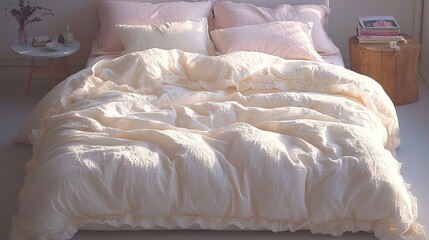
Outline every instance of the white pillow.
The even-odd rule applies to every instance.
[[[154,48],[167,49],[165,50],[178,49],[187,52],[198,53],[208,55],[214,55],[214,47],[209,37],[207,19],[203,18],[198,20],[189,20],[181,22],[169,22],[161,24],[133,25],[115,25],[116,29],[125,47],[124,53],[129,53]]]
[[[100,19],[100,29],[98,37],[100,47],[104,51],[121,51],[123,48],[120,38],[116,33],[115,28],[116,24],[132,25],[155,24],[159,24],[169,22],[185,21],[191,19],[207,18],[212,19],[212,4],[210,1],[196,2],[176,1],[178,2],[166,2],[154,1],[160,3],[151,3],[143,1],[131,1],[127,0],[123,1],[119,0],[96,0],[96,4]]]
[[[324,61],[314,48],[311,36],[312,28],[312,24],[308,23],[289,21],[279,21],[264,24],[252,25],[248,25],[223,29],[218,29],[211,32],[211,35],[217,49],[223,54],[224,54],[236,51],[252,51],[265,53],[281,57],[285,59],[299,59],[312,60],[322,62]]]

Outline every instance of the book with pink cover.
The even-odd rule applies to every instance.
[[[393,16],[360,16],[359,18],[359,22],[360,26],[364,29],[378,29],[382,30],[391,29],[400,29],[399,25]]]

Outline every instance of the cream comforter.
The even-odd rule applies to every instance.
[[[425,235],[420,225],[415,223],[417,210],[415,198],[409,193],[399,171],[399,164],[393,156],[399,142],[398,120],[391,101],[375,81],[342,68],[327,64],[303,61],[289,61],[265,54],[242,52],[213,57],[170,50],[152,49],[127,55],[111,61],[103,61],[72,76],[58,86],[41,101],[20,134],[21,142],[29,134],[33,148],[33,157],[27,165],[27,178],[21,191],[19,209],[13,220],[10,239],[68,239],[80,228],[96,224],[142,229],[158,227],[171,228],[189,228],[195,226],[206,229],[222,229],[233,226],[242,229],[268,229],[274,231],[309,229],[313,232],[339,235],[346,231],[373,231],[379,239],[424,239]]]

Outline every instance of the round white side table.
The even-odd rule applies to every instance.
[[[80,44],[78,41],[74,40],[70,43],[55,51],[51,50],[45,46],[41,47],[33,47],[31,44],[31,37],[26,45],[22,45],[17,42],[15,42],[11,45],[11,49],[16,53],[31,58],[31,63],[30,63],[26,94],[30,95],[31,88],[32,76],[34,72],[44,72],[50,74],[51,84],[53,88],[56,84],[56,76],[57,72],[64,72],[70,76],[70,72],[67,60],[67,56],[75,53],[80,49]],[[48,59],[49,65],[47,66],[36,66],[36,59]],[[53,41],[57,39],[56,37],[52,37]]]

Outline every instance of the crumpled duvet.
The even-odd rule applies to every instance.
[[[69,239],[79,229],[95,224],[142,229],[161,227],[169,229],[197,226],[204,229],[224,229],[232,226],[241,229],[281,231],[308,229],[315,233],[325,233],[337,236],[347,231],[372,231],[379,239],[426,239],[423,229],[416,221],[417,205],[400,174],[400,165],[394,156],[399,140],[398,120],[393,105],[379,84],[371,79],[340,67],[324,63],[286,60],[260,53],[239,52],[213,57],[176,50],[151,49],[122,56],[114,60],[103,61],[70,77],[55,88],[41,101],[20,133],[23,143],[29,135],[34,155],[27,165],[25,183],[20,193],[18,213],[14,216],[10,239]]]

